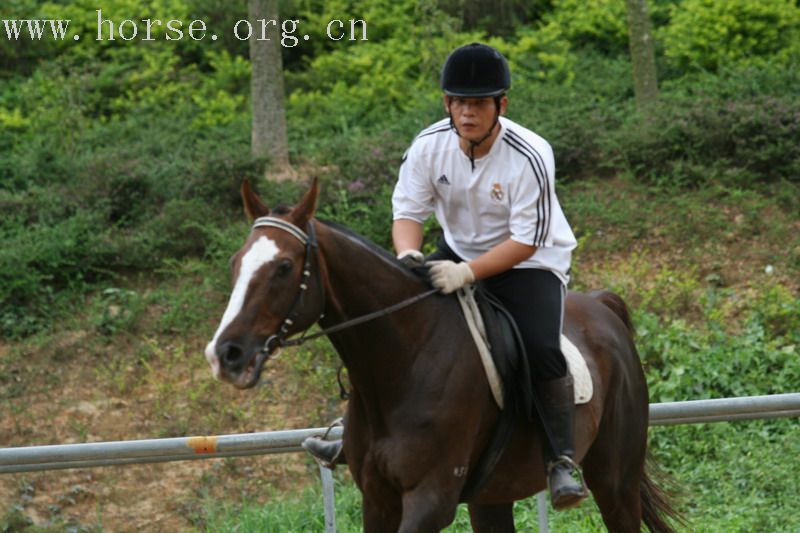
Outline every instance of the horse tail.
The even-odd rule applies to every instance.
[[[679,492],[676,482],[667,473],[660,469],[648,449],[646,457],[646,462],[639,488],[642,513],[642,519],[651,533],[675,533],[675,530],[667,519],[688,529],[688,523],[685,517],[675,509],[671,501]],[[635,329],[629,308],[623,299],[612,291],[598,290],[589,294],[614,312],[622,320],[632,339],[635,335]]]
[[[612,292],[603,290],[597,290],[588,294],[599,301],[614,312],[622,321],[628,330],[632,337],[635,335],[635,329],[628,306],[620,296]]]
[[[642,512],[642,519],[651,533],[675,533],[675,529],[667,522],[667,518],[686,529],[690,528],[688,522],[682,514],[675,509],[671,501],[676,495],[676,482],[657,466],[648,449],[645,469],[640,484],[640,496]],[[660,484],[655,483],[651,477],[654,473]],[[661,488],[666,485],[668,489]]]

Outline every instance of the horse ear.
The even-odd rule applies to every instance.
[[[314,176],[311,186],[297,205],[292,210],[291,217],[300,228],[304,227],[313,216],[317,206],[318,195],[319,191],[318,178]]]
[[[241,186],[241,195],[245,212],[250,222],[260,217],[269,215],[270,210],[252,189],[248,179],[244,179]]]

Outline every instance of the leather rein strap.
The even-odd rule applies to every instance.
[[[304,331],[302,337],[295,339],[287,339],[288,331],[299,315],[298,306],[303,299],[308,287],[308,281],[311,275],[311,260],[313,256],[317,258],[316,278],[323,301],[325,300],[324,287],[322,283],[319,265],[319,248],[313,223],[309,220],[306,232],[291,223],[279,218],[266,216],[255,219],[252,228],[273,227],[285,231],[300,241],[305,247],[304,265],[297,295],[278,331],[269,337],[260,351],[271,356],[278,348],[289,346],[298,346],[305,342],[374,320],[391,314],[416,303],[436,293],[438,289],[432,289],[375,312],[343,322],[310,335],[306,335],[308,330]],[[321,315],[318,320],[325,316]]]

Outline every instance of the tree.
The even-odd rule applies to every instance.
[[[280,34],[276,31],[271,35],[269,29],[275,30],[275,25],[269,25],[266,36],[270,39],[261,39],[261,20],[278,20],[278,0],[248,0],[248,16],[253,28],[249,43],[252,70],[251,87],[252,111],[252,152],[254,156],[268,158],[270,162],[269,173],[274,175],[279,179],[291,178],[293,175],[289,160],[284,97],[284,80],[281,53]]]
[[[626,0],[629,35],[629,44],[632,63],[634,90],[637,108],[640,112],[644,112],[655,103],[658,97],[657,73],[655,62],[651,23],[648,11],[647,0]]]

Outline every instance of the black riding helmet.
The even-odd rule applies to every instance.
[[[474,149],[491,136],[498,123],[502,97],[510,86],[510,71],[506,60],[498,51],[487,45],[475,42],[456,49],[448,57],[442,70],[441,79],[441,88],[447,96],[472,98],[493,97],[495,104],[495,118],[491,126],[483,137],[478,140],[469,140],[470,150],[468,155],[474,171],[475,166]],[[457,135],[461,136],[451,114],[449,123]],[[450,114],[450,101],[446,103]]]
[[[441,86],[444,93],[450,96],[467,97],[482,97],[491,96],[495,97],[503,94],[509,89],[511,82],[510,72],[507,61],[500,52],[485,44],[475,42],[458,48],[451,53],[444,64],[441,75]]]

